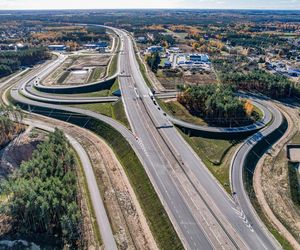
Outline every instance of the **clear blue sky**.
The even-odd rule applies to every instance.
[[[300,9],[300,0],[0,0],[0,10],[19,9],[91,9],[114,8],[193,8],[200,9],[204,8],[219,9],[292,9],[290,10]]]

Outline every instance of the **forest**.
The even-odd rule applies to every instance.
[[[253,91],[257,91],[266,95],[273,98],[282,98],[287,97],[295,93],[294,87],[291,81],[284,76],[277,74],[272,74],[262,70],[253,70],[252,72],[246,73],[232,72],[234,73],[222,73],[221,78],[222,82],[235,85],[238,89],[242,90]]]
[[[185,87],[179,86],[180,92],[177,98],[178,102],[187,108],[191,114],[198,116],[202,118],[210,124],[214,125],[223,126],[239,126],[248,124],[252,121],[252,117],[253,105],[249,105],[246,101],[240,99],[234,94],[234,90],[231,86],[225,85],[197,85],[199,86]]]
[[[50,54],[47,52],[46,48],[40,47],[36,48],[30,48],[22,50],[16,51],[6,51],[0,52],[0,77],[3,77],[8,75],[16,71],[21,67],[28,67],[33,65],[37,63],[50,58]]]
[[[76,159],[70,145],[62,131],[55,129],[54,133],[50,133],[48,139],[38,145],[36,150],[33,152],[31,160],[22,163],[19,169],[14,172],[7,180],[3,182],[0,191],[0,197],[7,197],[0,207],[0,212],[7,215],[13,219],[13,231],[22,235],[48,235],[53,236],[58,235],[62,240],[64,244],[68,244],[71,249],[79,248],[80,241],[81,215],[77,199]]]

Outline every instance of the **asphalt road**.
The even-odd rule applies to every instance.
[[[115,241],[111,227],[104,205],[97,183],[89,157],[84,149],[78,141],[70,135],[66,134],[66,136],[72,146],[77,153],[79,157],[84,170],[87,181],[89,193],[94,210],[96,220],[100,231],[101,237],[106,250],[116,250],[118,249]],[[25,120],[25,123],[34,127],[42,129],[50,132],[54,132],[54,127],[51,126],[50,123],[46,124],[37,120]]]
[[[255,213],[249,213],[250,218],[240,214],[240,207],[244,206],[253,211],[252,205],[241,199],[238,204],[229,197],[216,181],[198,157],[182,138],[172,124],[163,114],[160,108],[154,104],[150,97],[150,90],[146,85],[138,67],[130,38],[125,32],[116,30],[121,34],[124,46],[120,56],[120,72],[124,72],[120,77],[122,95],[129,120],[134,132],[135,137],[123,126],[108,118],[89,111],[83,111],[88,115],[109,123],[122,133],[133,147],[142,162],[174,225],[186,248],[193,249],[213,249],[222,248],[231,249],[235,248],[246,249],[276,249],[281,248],[269,233],[261,228],[262,223]],[[82,113],[80,109],[64,107],[60,107],[56,105],[39,103],[22,97],[16,88],[12,93],[13,98],[25,103]],[[19,89],[24,89],[24,82],[19,85]],[[241,176],[240,173],[233,171],[233,175]],[[276,125],[267,127],[271,130],[276,128]],[[243,185],[236,187],[243,190]],[[272,113],[277,117],[278,113]]]
[[[240,247],[239,236],[244,244],[251,249],[278,249],[280,246],[269,233],[263,230],[254,231],[261,225],[260,219],[254,214],[249,214],[252,224],[258,225],[253,229],[248,222],[250,218],[246,221],[236,213],[238,206],[225,192],[218,184],[201,161],[178,133],[172,126],[158,106],[154,104],[149,95],[150,91],[145,82],[140,72],[131,41],[128,35],[123,32],[122,39],[124,42],[124,52],[121,56],[121,73],[124,69],[124,75],[130,75],[131,77],[120,78],[122,89],[122,94],[129,118],[134,129],[138,136],[142,138],[142,142],[147,150],[150,143],[149,139],[145,138],[145,134],[149,133],[149,128],[143,128],[142,117],[149,116],[152,121],[152,125],[159,133],[165,142],[167,146],[178,161],[184,163],[185,173],[196,188],[200,196],[205,194],[204,198],[209,206],[214,208],[212,213],[219,218],[223,216],[223,220],[219,222],[223,227],[227,234],[231,234],[231,239]],[[147,112],[138,112],[134,110],[134,106],[138,106],[132,101],[138,96],[141,100]],[[129,81],[135,87],[134,91],[128,91],[133,88],[125,81]],[[252,205],[248,203],[242,205],[253,210]],[[277,125],[269,127],[269,130],[275,130]],[[233,174],[242,176],[241,172]],[[278,116],[278,112],[274,112],[274,116]],[[230,232],[229,226],[234,229]],[[243,189],[243,184],[239,188]]]
[[[89,193],[94,210],[98,226],[101,234],[101,238],[106,249],[110,250],[114,250],[118,249],[115,241],[109,220],[105,209],[101,195],[99,191],[98,186],[93,170],[89,157],[83,147],[70,135],[66,134],[67,137],[73,147],[77,153],[79,157],[85,172],[85,178],[89,181],[87,181]],[[54,131],[54,127],[50,123],[46,124],[37,120],[30,120],[24,119],[23,123],[24,121],[28,125],[42,129],[50,132]],[[16,78],[25,72],[24,71],[10,78],[6,81],[0,84],[0,88],[4,88],[8,83]],[[29,80],[30,78],[33,76],[29,76]]]
[[[222,133],[231,134],[235,135],[241,133],[245,133],[254,132],[259,130],[263,128],[272,121],[272,114],[268,108],[267,109],[266,105],[262,105],[260,101],[256,101],[255,98],[249,96],[245,96],[246,98],[251,100],[254,105],[263,112],[263,116],[262,119],[252,124],[247,126],[233,127],[223,127],[203,126],[197,125],[186,122],[175,118],[169,115],[168,116],[169,119],[173,124],[178,125],[182,127],[189,128],[198,131],[214,133]]]

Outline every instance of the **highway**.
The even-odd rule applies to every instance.
[[[107,122],[120,132],[130,143],[142,162],[172,221],[174,226],[187,249],[279,249],[279,245],[267,231],[257,230],[261,228],[260,219],[254,214],[250,214],[253,225],[249,225],[250,218],[246,221],[236,212],[241,210],[239,206],[253,207],[247,203],[243,204],[242,199],[238,205],[226,193],[210,173],[199,158],[184,140],[158,106],[152,101],[150,91],[140,73],[130,37],[123,31],[115,30],[123,39],[119,63],[120,72],[125,72],[119,76],[122,95],[126,110],[134,135],[123,126],[109,118],[89,111],[49,104],[35,100],[33,95],[30,100],[19,94],[27,90],[26,85],[32,79],[25,79],[19,83],[17,88],[12,89],[11,94],[15,100],[35,106],[40,106],[85,114]],[[254,223],[259,226],[253,227]],[[270,126],[270,130],[275,128]]]
[[[67,138],[79,157],[85,173],[85,177],[88,181],[87,183],[90,197],[97,222],[105,249],[110,250],[114,250],[118,249],[115,241],[110,223],[108,218],[98,186],[89,157],[84,149],[76,139],[70,135],[65,134]],[[23,123],[27,125],[41,129],[46,131],[53,132],[56,126],[52,126],[51,122],[47,123],[42,122],[37,119],[23,119]],[[10,78],[4,82],[0,84],[0,88],[4,89],[7,84],[26,72],[29,69],[27,69]],[[5,97],[3,100],[6,105],[10,104]],[[63,126],[58,128],[64,130]]]
[[[201,161],[183,139],[157,106],[150,98],[150,90],[147,86],[139,70],[132,44],[132,42],[127,33],[122,32],[121,36],[124,42],[123,52],[121,55],[120,66],[125,75],[129,75],[132,77],[127,77],[121,78],[121,82],[122,94],[130,122],[136,134],[141,137],[144,145],[147,150],[152,143],[147,141],[145,134],[149,133],[149,128],[144,128],[140,118],[147,119],[147,115],[151,119],[153,128],[159,133],[162,139],[166,142],[164,146],[169,148],[177,162],[181,163],[183,169],[190,181],[203,198],[209,206],[214,208],[213,214],[215,218],[223,218],[218,222],[226,228],[228,234],[232,234],[231,238],[239,248],[238,242],[252,249],[279,249],[279,245],[268,232],[262,231],[256,231],[247,223],[236,214],[237,205],[232,200],[218,184]],[[251,220],[253,224],[261,225],[260,219],[255,215]],[[139,112],[133,108],[139,105],[142,112]],[[241,239],[241,243],[236,235],[232,236],[235,231]],[[136,87],[136,91],[129,90]],[[268,128],[271,130],[277,126]],[[232,226],[232,232],[230,232],[230,226]],[[275,111],[274,115],[279,115]],[[153,138],[153,134],[148,137]],[[248,207],[249,203],[244,205]],[[122,57],[124,58],[122,64]]]

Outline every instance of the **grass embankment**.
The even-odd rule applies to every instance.
[[[189,135],[183,132],[182,130],[178,129],[180,133],[186,141],[193,149],[198,156],[199,156],[206,166],[221,184],[229,194],[231,194],[229,174],[231,160],[235,151],[239,145],[238,141],[234,141],[219,139],[213,139],[207,138],[200,136]]]
[[[203,126],[207,126],[208,124],[205,120],[197,116],[192,115],[184,106],[177,101],[175,100],[164,101],[162,100],[158,100],[159,104],[163,109],[165,112],[178,119],[183,121],[197,125]],[[260,109],[255,106],[253,108],[252,117],[254,121],[257,121],[263,118],[263,113]]]
[[[282,247],[283,249],[288,250],[293,250],[293,248],[287,240],[279,233],[277,229],[273,227],[273,226],[263,212],[261,207],[258,202],[256,197],[255,194],[251,196],[249,195],[251,202],[257,213],[259,217],[267,228],[276,239]]]
[[[95,82],[100,79],[104,72],[105,71],[104,68],[96,67],[98,68],[94,68],[91,73],[88,79],[87,83],[90,83]]]
[[[100,103],[84,104],[80,104],[70,105],[70,106],[83,109],[88,110],[107,116],[112,118],[118,121],[128,128],[130,128],[129,122],[128,122],[124,107],[122,101],[123,100],[120,100],[114,103]]]
[[[158,244],[161,249],[184,249],[161,203],[145,171],[142,165],[131,147],[121,134],[120,134],[110,126],[99,121],[93,120],[86,126],[103,138],[112,148],[125,170],[147,219],[149,226]]]
[[[112,149],[123,167],[128,177],[133,188],[147,220],[149,226],[160,249],[183,249],[182,244],[165,210],[154,188],[151,183],[145,170],[131,146],[121,134],[109,125],[101,121],[92,118],[74,115],[70,117],[69,114],[63,113],[59,111],[57,112],[51,112],[48,110],[50,116],[54,118],[70,122],[80,126],[84,126],[98,135],[103,138]],[[45,108],[36,109],[35,112],[39,113],[39,111],[45,114]]]
[[[58,78],[57,83],[59,84],[63,84],[67,77],[69,76],[70,72],[68,71],[64,71],[62,75]]]
[[[87,93],[75,94],[68,94],[68,95],[76,97],[102,97],[113,96],[113,93],[119,89],[119,81],[116,79],[114,83],[110,88],[101,90],[100,91],[96,91]]]
[[[189,111],[181,104],[177,101],[170,101],[166,102],[161,100],[158,100],[159,104],[163,110],[175,118],[179,119],[186,122],[194,124],[203,126],[207,125],[207,124],[204,120],[199,117],[198,117],[191,115]]]
[[[118,36],[117,40],[117,44],[118,42],[115,52],[116,53],[111,60],[107,73],[108,78],[109,77],[113,75],[117,72],[118,64],[119,53],[121,42],[120,44],[120,39]]]
[[[114,103],[100,103],[82,104],[78,104],[70,105],[70,106],[79,108],[92,111],[112,118],[120,122],[128,128],[130,128],[129,122],[128,122],[125,110],[123,105],[122,100],[120,100]],[[105,96],[111,96],[115,91],[119,89],[119,84],[117,79],[110,89],[95,92],[91,92],[86,94],[80,94],[80,96],[87,96],[92,97],[99,96],[99,93],[104,93],[104,91],[108,94]]]
[[[86,199],[87,207],[89,212],[90,220],[92,224],[93,229],[95,236],[96,243],[100,246],[101,246],[103,242],[102,243],[101,235],[97,222],[94,209],[92,205],[92,202],[90,193],[88,187],[86,176],[85,176],[82,164],[79,158],[79,156],[73,148],[76,156],[77,167],[77,171],[78,183],[79,187],[83,192],[84,195]]]

